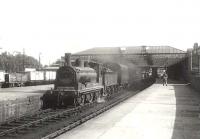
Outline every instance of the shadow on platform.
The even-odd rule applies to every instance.
[[[169,78],[168,82],[168,86],[172,86],[173,87],[169,90],[174,90],[175,96],[175,107],[176,109],[175,114],[175,118],[173,126],[173,130],[171,139],[200,139],[200,92],[198,92],[193,89],[188,85],[190,84],[183,81],[170,80]],[[162,79],[157,79],[155,84],[163,84],[163,83]]]
[[[175,118],[172,139],[200,139],[200,133],[199,135],[200,127],[200,122],[199,117],[200,109],[199,111],[200,98],[200,94],[188,86],[190,85],[184,85],[180,86],[174,85],[175,94],[176,102],[176,116]]]
[[[200,121],[199,117],[200,109],[200,93],[199,93],[195,91],[190,87],[188,83],[179,81],[169,80],[168,82],[168,86],[170,86],[174,87],[169,90],[174,90],[175,96],[175,107],[176,109],[175,114],[175,118],[173,126],[173,130],[171,139],[200,139]],[[162,84],[162,80],[160,79],[156,81],[156,84]]]

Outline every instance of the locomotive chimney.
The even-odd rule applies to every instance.
[[[71,53],[65,53],[65,66],[71,66]]]

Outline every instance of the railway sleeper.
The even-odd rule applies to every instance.
[[[53,118],[53,120],[59,120],[57,121],[62,120],[62,118],[58,116],[58,117]]]
[[[1,125],[0,130],[5,130],[3,131],[7,130],[12,129],[12,127],[8,126],[2,126]]]
[[[20,122],[17,123],[13,122],[9,124],[9,126],[14,127],[22,125],[24,123],[18,123]]]
[[[61,114],[58,118],[60,119],[57,120],[61,119],[60,120],[68,118],[70,116],[66,116],[62,115],[61,117]]]
[[[20,125],[24,123],[24,121],[18,120],[14,121],[10,124],[20,124]]]
[[[41,124],[36,124],[35,127],[42,127],[44,126],[40,123]]]
[[[8,137],[18,137],[16,136],[20,135],[15,132],[11,133],[5,135]]]
[[[16,135],[20,134],[24,134],[27,133],[27,129],[20,129],[22,130],[18,130],[16,133]]]
[[[49,122],[48,121],[44,121],[39,124],[46,126],[44,125],[49,125]]]
[[[39,124],[41,123],[34,123],[31,125],[29,126],[34,128],[36,127],[39,127]]]
[[[57,122],[59,120],[55,119],[48,119],[47,122]]]
[[[28,119],[32,120],[36,120],[41,118],[39,117],[28,117]]]
[[[22,122],[27,123],[35,121],[34,119],[21,119]]]
[[[61,117],[63,116],[64,117],[70,117],[70,114],[68,113],[64,114],[62,114]]]
[[[27,126],[18,130],[19,131],[23,130],[27,131],[31,131],[36,127],[32,126]]]

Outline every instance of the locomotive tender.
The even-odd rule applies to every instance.
[[[55,107],[59,107],[71,105],[84,105],[84,103],[96,101],[100,97],[109,95],[123,88],[127,88],[129,86],[130,80],[134,80],[134,78],[130,79],[130,77],[138,77],[141,79],[141,70],[138,68],[130,68],[126,65],[115,63],[106,63],[102,64],[89,62],[91,63],[86,62],[84,67],[84,62],[79,59],[76,66],[71,66],[71,54],[66,52],[65,57],[65,64],[57,70],[56,77],[54,85],[54,89],[48,91],[44,94],[43,98],[43,102],[44,108]],[[129,74],[134,74],[138,74],[134,76]]]

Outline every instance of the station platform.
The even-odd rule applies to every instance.
[[[200,110],[200,91],[199,93],[190,88],[188,84],[172,81],[167,86],[163,86],[158,80],[156,83],[120,104],[114,107],[108,111],[100,115],[95,118],[88,121],[66,133],[56,138],[57,139],[119,139],[200,139],[200,116],[199,118]]]

